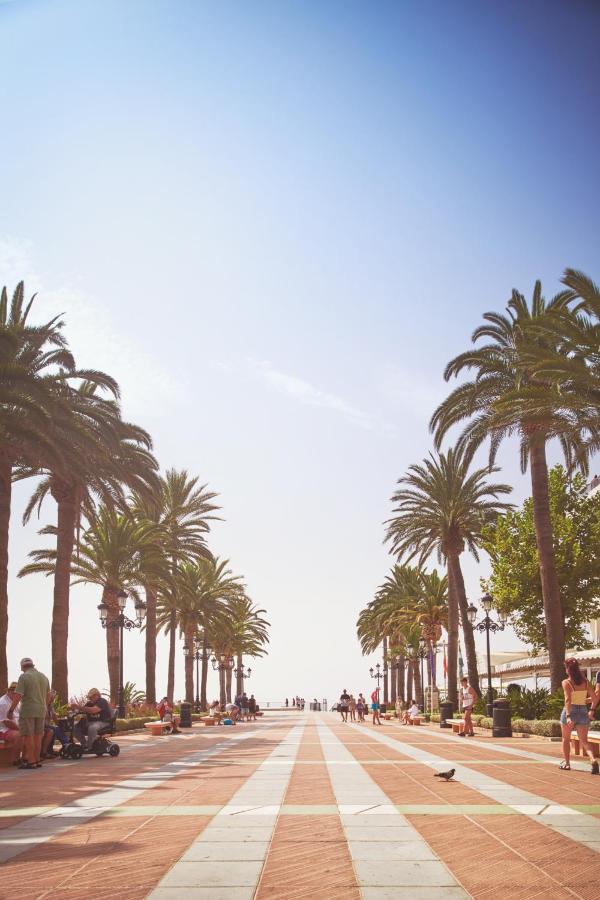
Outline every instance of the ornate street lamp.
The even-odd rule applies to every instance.
[[[487,667],[487,679],[488,683],[487,696],[486,713],[488,717],[493,717],[493,694],[491,680],[490,634],[490,631],[495,633],[504,630],[508,616],[502,609],[498,611],[498,622],[493,621],[489,615],[494,606],[494,600],[490,594],[486,593],[480,600],[481,605],[485,613],[484,618],[479,622],[476,621],[477,617],[477,608],[471,603],[467,610],[468,619],[473,628],[486,633]]]
[[[208,659],[210,651],[204,649],[204,632],[199,632],[193,638],[193,644],[191,648],[188,644],[184,644],[183,651],[185,657],[191,657],[196,663],[196,684],[195,707],[195,712],[199,713],[201,709],[200,697],[199,693],[200,689],[200,682],[199,663]]]
[[[251,677],[251,673],[252,671],[251,667],[245,666],[241,663],[240,667],[236,667],[234,670],[234,674],[236,678],[240,678],[244,680]]]
[[[119,674],[118,697],[118,716],[123,719],[125,715],[123,679],[123,635],[124,629],[131,630],[135,628],[141,628],[146,616],[146,604],[138,599],[135,603],[135,620],[129,618],[125,615],[125,611],[128,595],[122,588],[117,594],[119,613],[113,620],[109,621],[108,617],[109,609],[105,603],[101,602],[98,607],[100,621],[103,628],[119,628]]]
[[[234,659],[232,655],[221,653],[217,656],[216,654],[212,656],[211,661],[212,666],[215,671],[220,670],[231,670],[234,666]]]
[[[380,686],[380,680],[386,676],[388,670],[386,664],[384,661],[383,670],[378,662],[376,665],[374,670],[372,666],[369,671],[371,677],[377,680],[377,688],[379,692]]]

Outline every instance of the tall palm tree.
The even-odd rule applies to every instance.
[[[266,610],[258,608],[244,592],[233,591],[227,602],[227,609],[229,625],[232,633],[231,646],[236,658],[237,679],[236,684],[236,694],[240,695],[243,691],[243,681],[242,668],[245,655],[253,658],[265,655],[266,651],[266,646],[269,642],[268,631],[270,624],[263,616]]]
[[[159,524],[164,537],[164,547],[174,574],[178,564],[186,560],[196,560],[202,557],[210,558],[211,554],[206,545],[206,535],[210,528],[210,521],[217,517],[212,514],[219,508],[212,502],[217,495],[207,490],[207,485],[199,485],[197,477],[191,478],[185,470],[179,471],[170,468],[161,480],[161,486],[159,510]],[[171,621],[167,631],[169,635],[169,650],[167,695],[172,702],[174,691],[177,624],[176,603],[171,613]]]
[[[540,354],[561,355],[560,339],[553,331],[556,320],[569,315],[572,292],[564,291],[546,302],[539,280],[535,285],[530,307],[522,294],[513,290],[505,315],[489,312],[484,315],[485,324],[476,329],[472,337],[474,343],[484,339],[484,344],[457,356],[447,365],[444,376],[447,381],[467,370],[474,372],[473,378],[457,387],[432,415],[431,424],[437,448],[452,425],[467,420],[458,445],[471,455],[488,437],[490,441],[490,465],[492,465],[499,446],[504,438],[517,434],[520,441],[520,457],[522,472],[530,465],[536,543],[538,552],[552,690],[559,689],[564,674],[563,665],[565,649],[564,622],[554,556],[553,535],[550,515],[546,445],[555,436],[561,441],[568,462],[579,455],[580,433],[555,377],[542,371],[539,361]]]
[[[6,651],[8,628],[8,546],[13,472],[17,466],[26,465],[35,468],[51,463],[58,467],[66,465],[65,453],[67,445],[63,437],[59,440],[53,422],[69,413],[65,391],[72,379],[95,378],[94,373],[78,371],[62,331],[64,324],[58,316],[40,325],[30,325],[29,318],[34,298],[24,305],[24,284],[20,281],[9,302],[6,287],[0,293],[0,603],[0,690],[4,691],[7,683],[7,664]]]
[[[91,519],[97,501],[125,506],[124,487],[135,488],[141,492],[150,490],[158,481],[156,474],[157,464],[150,451],[152,444],[150,437],[144,430],[121,419],[118,403],[97,394],[97,382],[84,381],[76,390],[70,391],[67,423],[55,420],[54,425],[66,445],[67,466],[46,465],[37,471],[29,466],[20,466],[15,477],[20,478],[38,474],[42,476],[25,510],[23,521],[27,522],[35,508],[39,514],[43,501],[49,496],[57,502],[57,554],[54,581],[54,596],[51,635],[52,651],[52,685],[64,702],[69,697],[67,657],[71,563],[76,532],[80,527],[82,514]]]
[[[202,632],[206,639],[207,646],[211,637],[220,630],[230,629],[229,599],[242,590],[241,576],[234,576],[228,567],[229,561],[211,557],[200,557],[193,561],[184,561],[176,568],[171,589],[159,590],[157,606],[157,628],[165,630],[170,636],[174,621],[176,631],[183,635],[186,645],[191,648],[196,632]],[[191,656],[185,656],[185,689],[187,702],[193,702],[193,660]],[[206,709],[207,654],[204,652],[201,691],[201,707]]]
[[[107,661],[112,703],[117,703],[119,663],[118,629],[110,626],[119,615],[118,595],[120,590],[127,590],[134,599],[138,599],[138,587],[141,582],[141,562],[144,551],[151,543],[160,539],[156,529],[145,524],[136,524],[130,516],[119,513],[115,508],[102,505],[92,516],[89,525],[83,533],[78,549],[74,553],[71,564],[72,584],[88,583],[98,585],[102,590],[102,601],[108,608],[106,635]],[[57,556],[57,549],[41,549],[32,551],[29,555],[33,561],[21,569],[18,577],[34,574],[55,575]],[[39,533],[56,536],[56,527],[48,526]]]
[[[482,527],[510,506],[497,498],[511,492],[507,484],[487,483],[486,476],[498,469],[479,468],[470,472],[470,459],[463,449],[451,449],[446,453],[432,454],[420,464],[410,466],[407,475],[399,480],[399,488],[392,497],[394,515],[387,523],[386,540],[390,542],[393,553],[408,562],[416,558],[421,566],[433,553],[446,564],[448,573],[448,699],[457,705],[457,668],[459,611],[462,624],[470,682],[476,691],[480,693],[473,631],[468,622],[466,593],[459,556],[467,549],[477,560]]]

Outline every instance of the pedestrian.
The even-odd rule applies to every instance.
[[[30,657],[24,657],[21,661],[21,672],[7,717],[11,719],[19,702],[21,703],[19,718],[19,729],[23,743],[21,769],[34,769],[41,768],[41,749],[44,732],[47,707],[50,701],[50,685],[47,677],[36,669]]]
[[[373,719],[373,725],[381,725],[379,714],[379,692],[380,688],[378,687],[371,693],[371,707]]]
[[[249,721],[249,699],[245,691],[244,691],[241,697],[241,718],[246,720],[246,722]]]
[[[289,700],[287,697],[285,700],[285,705],[287,709],[289,706]]]
[[[253,693],[248,700],[248,706],[249,718],[255,721],[256,719],[256,715],[257,707],[256,700]]]
[[[472,717],[473,707],[477,699],[477,694],[474,688],[470,685],[467,677],[461,678],[461,691],[460,698],[465,722],[463,731],[459,732],[459,736],[474,736]]]
[[[562,683],[564,694],[565,704],[560,717],[562,736],[563,760],[558,767],[562,770],[570,770],[570,749],[572,731],[575,727],[582,748],[591,760],[591,775],[600,775],[599,765],[587,740],[589,722],[594,719],[596,707],[600,699],[598,695],[594,693],[592,686],[580,669],[578,661],[573,658],[565,659],[565,669],[568,676]],[[588,711],[587,701],[589,697],[591,701],[591,706]]]
[[[353,695],[350,695],[348,706],[348,710],[350,717],[350,721],[356,721],[356,700]]]
[[[338,707],[341,714],[342,721],[347,723],[348,710],[349,708],[350,696],[344,687],[342,694],[340,696],[340,702]]]
[[[358,718],[358,722],[364,722],[365,705],[365,700],[362,694],[360,692],[356,701],[356,711]]]
[[[7,716],[14,701],[17,683],[13,681],[8,687],[6,693],[0,697],[0,738],[8,747],[9,751],[9,760],[12,764],[16,765],[20,755],[22,740],[19,729],[19,705],[14,708],[12,717]]]

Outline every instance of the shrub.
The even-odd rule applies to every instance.
[[[532,723],[533,729],[533,733],[539,735],[549,737],[561,737],[561,728],[559,720],[547,719],[545,720],[537,721]]]
[[[156,715],[151,717],[145,717],[122,719],[117,719],[116,727],[118,732],[126,731],[130,731],[143,728],[146,722],[154,721],[158,721],[158,717]]]

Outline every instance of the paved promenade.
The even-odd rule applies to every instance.
[[[572,772],[559,772],[560,746],[537,739],[500,741],[481,735],[474,739],[457,738],[434,726],[418,728],[343,724],[335,714],[303,714],[293,712],[268,714],[263,721],[225,729],[196,728],[181,736],[153,738],[145,734],[123,736],[121,757],[50,762],[37,772],[0,769],[0,898],[87,898],[116,895],[124,900],[191,898],[207,900],[404,900],[458,900],[462,898],[575,898],[600,900],[600,778],[590,776],[588,763],[575,763]],[[448,784],[433,777],[433,772],[456,768],[456,781]]]

